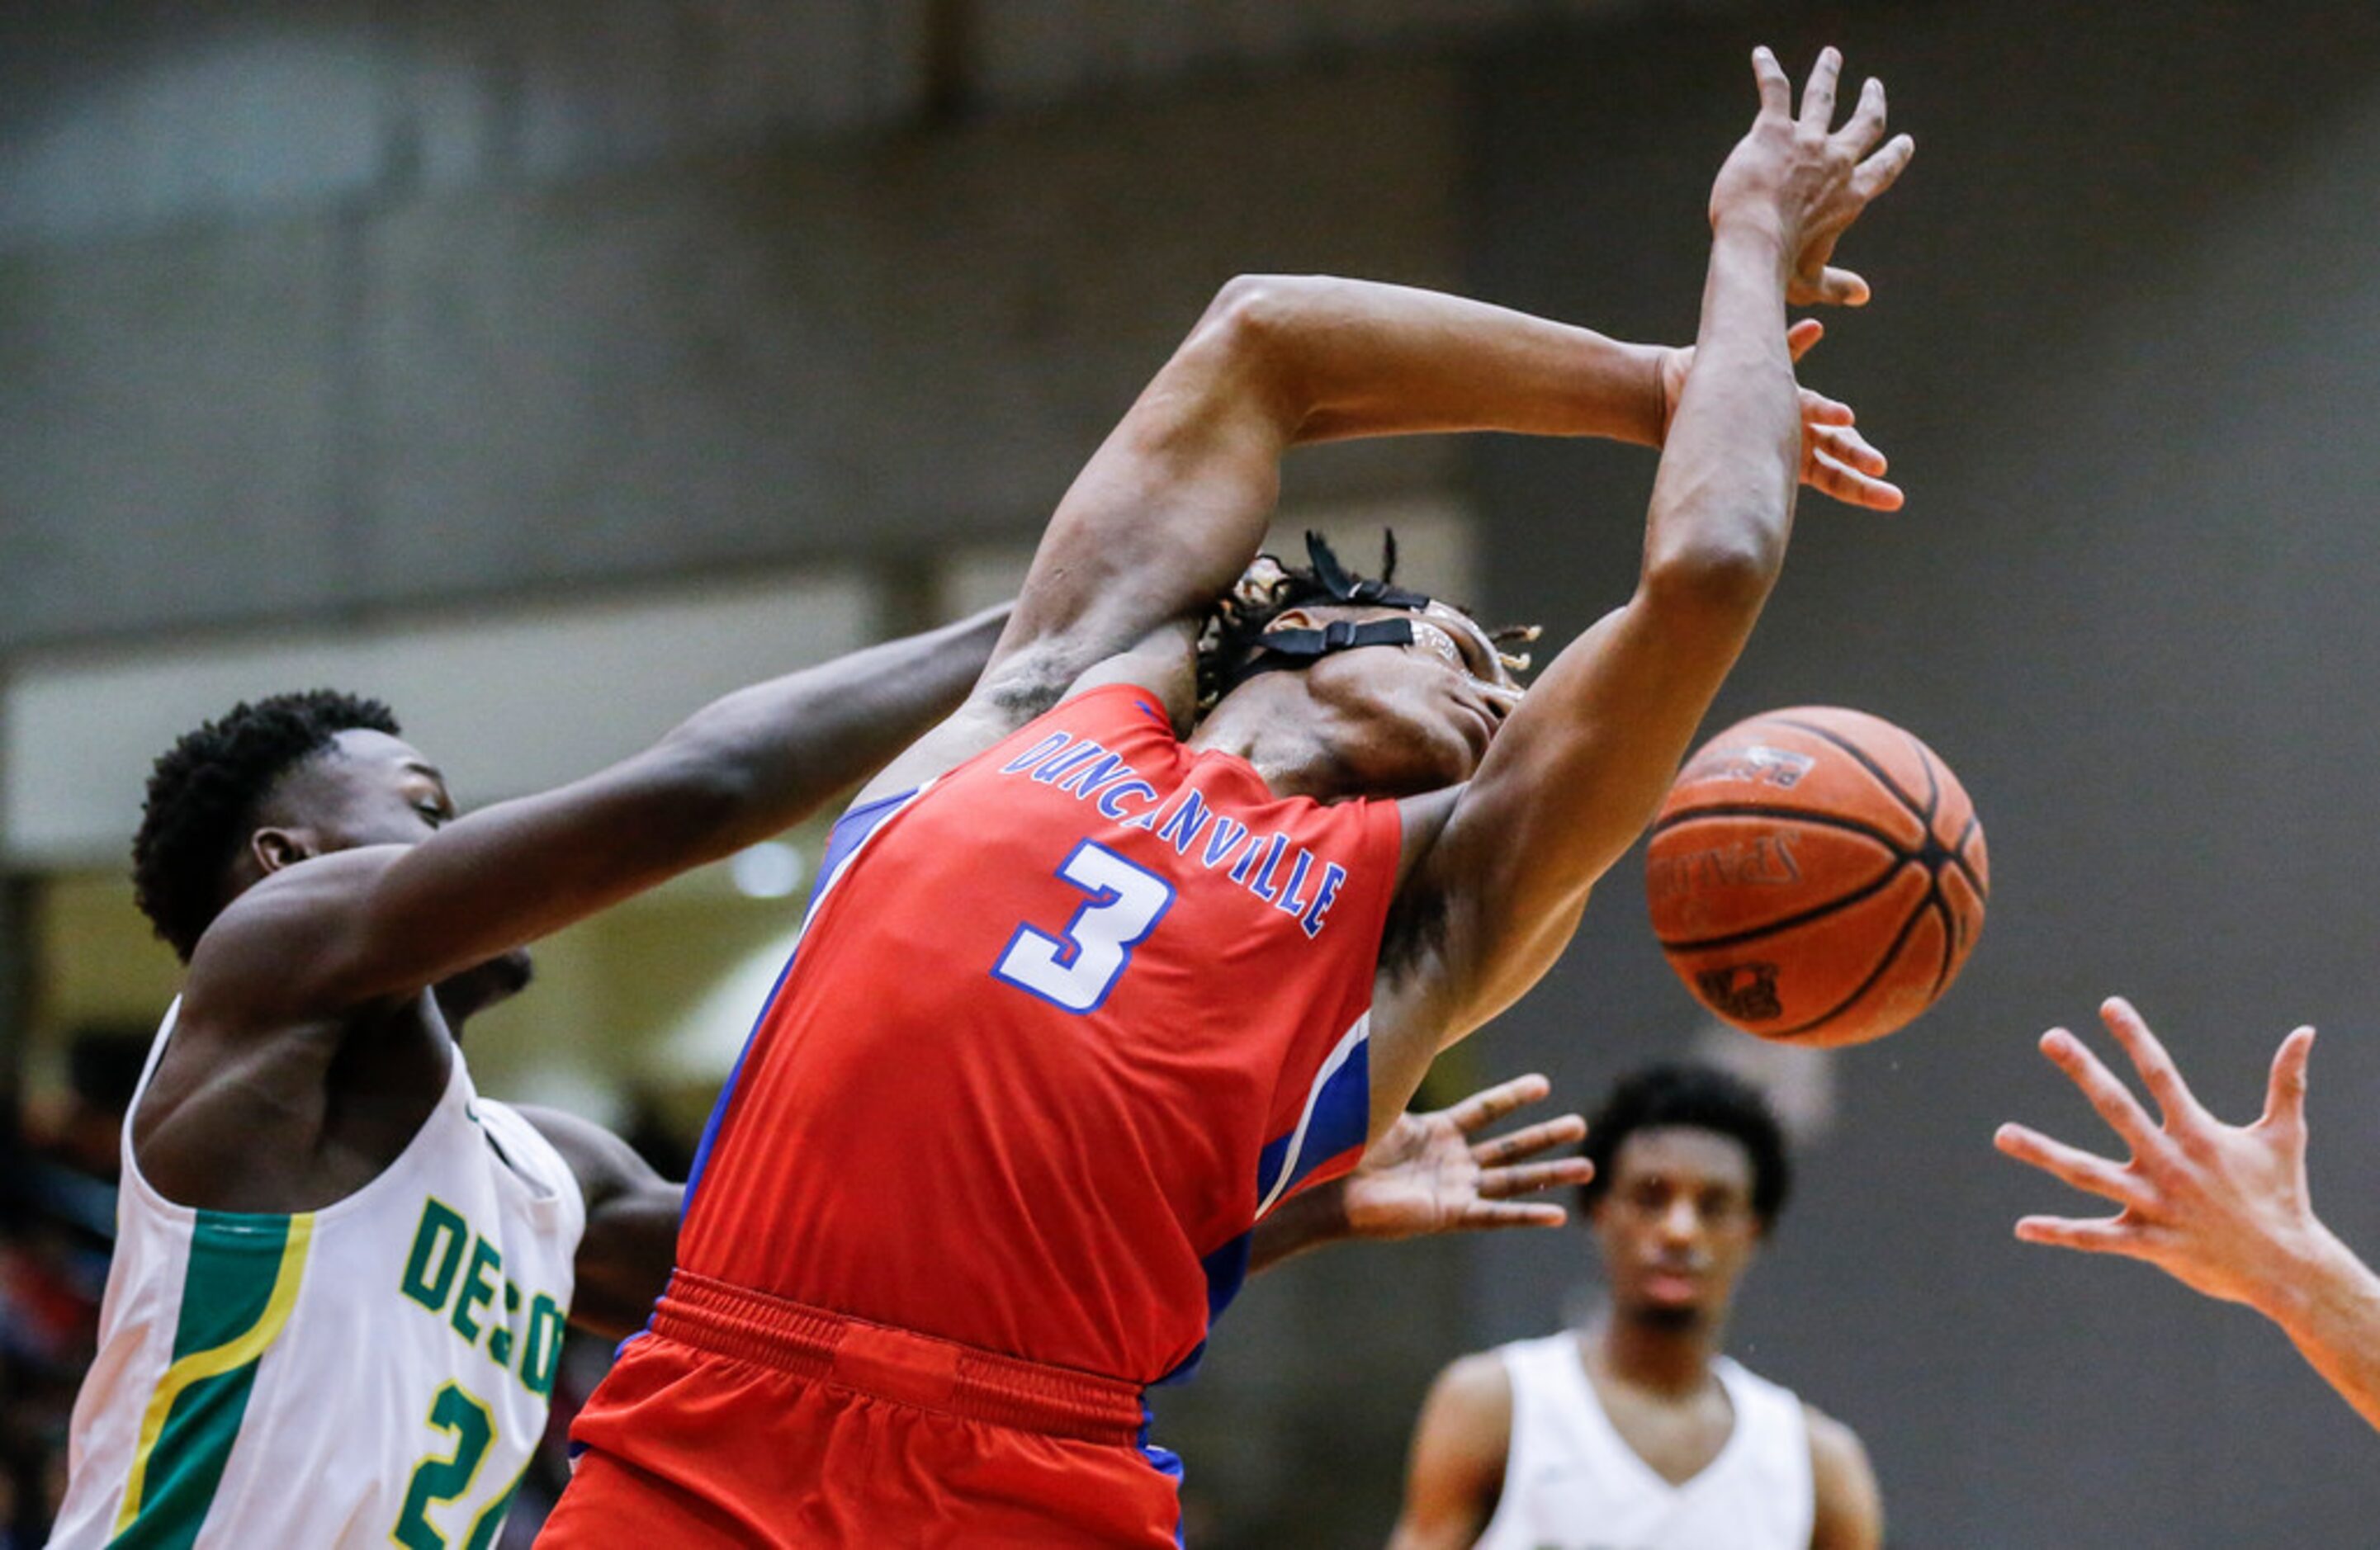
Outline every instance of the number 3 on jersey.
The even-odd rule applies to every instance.
[[[1075,1013],[1086,1013],[1099,1009],[1130,963],[1133,949],[1149,935],[1173,901],[1173,890],[1165,880],[1091,841],[1084,840],[1059,868],[1056,875],[1090,897],[1077,908],[1061,937],[1053,937],[1021,924],[992,972],[995,977]]]

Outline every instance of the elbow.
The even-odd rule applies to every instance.
[[[1243,274],[1226,283],[1218,292],[1193,334],[1192,347],[1215,361],[1238,393],[1259,394],[1293,425],[1311,409],[1307,365],[1323,300],[1335,282],[1317,277]]]
[[[1726,536],[1704,536],[1647,556],[1642,585],[1645,595],[1669,609],[1714,617],[1756,616],[1781,572],[1785,545],[1756,533],[1741,532]]]
[[[1211,333],[1245,350],[1267,349],[1294,333],[1296,325],[1318,291],[1330,283],[1315,277],[1241,273],[1222,285],[1200,321],[1200,333]]]

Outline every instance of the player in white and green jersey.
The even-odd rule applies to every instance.
[[[323,690],[249,703],[185,737],[157,763],[133,858],[140,904],[188,968],[126,1123],[118,1251],[103,1311],[101,1350],[75,1409],[68,1491],[51,1543],[64,1550],[107,1546],[480,1547],[492,1544],[527,1459],[541,1435],[565,1318],[613,1335],[639,1325],[668,1272],[680,1196],[606,1132],[563,1115],[513,1109],[476,1097],[453,1030],[472,1009],[527,983],[523,943],[795,822],[876,767],[953,707],[988,655],[999,612],[739,692],[703,710],[647,752],[576,784],[456,817],[443,779],[378,703]]]
[[[167,1200],[145,1178],[127,1135],[117,1241],[98,1358],[77,1404],[73,1487],[55,1531],[57,1544],[191,1544],[198,1537],[299,1546],[383,1541],[409,1547],[490,1545],[544,1426],[586,1216],[580,1185],[552,1143],[511,1108],[478,1097],[458,1057],[437,1105],[400,1156],[360,1191],[316,1211],[285,1214],[199,1211]]]

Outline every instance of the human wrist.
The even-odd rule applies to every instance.
[[[1630,374],[1640,387],[1628,400],[1633,410],[1630,423],[1620,439],[1657,449],[1665,443],[1673,411],[1669,381],[1673,360],[1682,353],[1677,347],[1662,345],[1631,345]]]
[[[2294,1330],[2362,1278],[2362,1266],[2353,1253],[2319,1220],[2309,1218],[2301,1228],[2274,1237],[2262,1271],[2246,1301],[2259,1312],[2285,1328]]]
[[[1755,206],[1732,205],[1713,212],[1713,248],[1722,248],[1749,256],[1757,256],[1774,263],[1781,276],[1790,271],[1795,247],[1788,238],[1783,219],[1777,211]]]
[[[1306,1190],[1287,1204],[1298,1210],[1298,1236],[1301,1246],[1317,1244],[1364,1235],[1352,1221],[1348,1209],[1346,1185],[1343,1178]]]
[[[1335,1181],[1306,1190],[1282,1202],[1256,1227],[1251,1242],[1251,1271],[1262,1270],[1312,1248],[1353,1235],[1347,1224],[1342,1182]]]

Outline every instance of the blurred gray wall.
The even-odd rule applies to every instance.
[[[1788,577],[1712,724],[1780,702],[1857,704],[1917,730],[1962,774],[1990,830],[1997,890],[1983,947],[1945,1007],[1906,1035],[1839,1060],[1839,1116],[1741,1309],[1739,1352],[1860,1430],[1880,1471],[1899,1546],[2367,1546],[2380,1541],[2380,1447],[2265,1326],[2133,1267],[2021,1248],[2007,1234],[2019,1213],[2077,1204],[1989,1152],[2002,1118],[2095,1140],[2096,1122],[2030,1048],[2039,1029],[2133,994],[2219,1111],[2245,1118],[2280,1035],[2314,1021],[2315,1197],[2350,1242],[2380,1250],[2380,930],[2370,596],[2380,589],[2380,24],[2365,7],[2287,5],[1698,6],[981,4],[386,6],[16,6],[0,14],[0,648],[239,621],[329,618],[850,553],[894,567],[958,534],[1026,533],[1217,283],[1239,269],[1333,269],[1447,285],[1629,333],[1682,339],[1694,320],[1708,176],[1749,115],[1743,53],[1764,38],[1798,63],[1828,39],[1889,82],[1917,163],[1844,248],[1878,298],[1831,325],[1808,378],[1856,402],[1912,499],[1890,519],[1806,505]],[[1256,1285],[1222,1326],[1206,1377],[1162,1406],[1217,1544],[1366,1544],[1386,1532],[1409,1417],[1434,1366],[1462,1350],[1549,1326],[1591,1266],[1569,1234],[1320,1255]],[[1492,442],[1333,451],[1294,470],[1293,495],[1464,490],[1487,523],[1489,613],[1574,630],[1625,595],[1651,462],[1626,450]],[[1617,869],[1557,975],[1471,1055],[1482,1075],[1540,1065],[1574,1102],[1695,1025],[1645,932],[1632,862]]]
[[[1943,1008],[1906,1034],[1840,1060],[1841,1114],[1742,1304],[1741,1349],[1865,1436],[1902,1545],[2369,1545],[2380,1543],[2380,1446],[2255,1317],[2204,1303],[2141,1266],[2063,1257],[2010,1241],[2022,1213],[2086,1205],[1989,1151],[1995,1123],[2019,1116],[2078,1140],[2105,1132],[2029,1045],[2055,1022],[2090,1028],[2100,997],[2132,995],[2220,1113],[2252,1118],[2273,1046],[2300,1021],[2321,1025],[2312,1096],[2316,1201],[2368,1254],[2380,1237],[2380,912],[2360,886],[2380,869],[2374,684],[2380,662],[2380,29],[2368,7],[2070,5],[1849,8],[1759,29],[1801,58],[1830,36],[1890,85],[1897,124],[1918,137],[1912,170],[1843,247],[1877,289],[1868,309],[1836,317],[1804,376],[1853,400],[1912,495],[1903,515],[1875,518],[1805,500],[1787,578],[1710,725],[1780,703],[1850,703],[1917,730],[1961,772],[1988,828],[1997,886],[1979,953]],[[1473,283],[1502,300],[1670,338],[1692,328],[1699,230],[1693,195],[1740,118],[1737,70],[1755,29],[1733,20],[1616,30],[1578,50],[1512,49],[1482,65]],[[1488,556],[1498,605],[1572,628],[1613,597],[1631,563],[1644,469],[1500,442],[1480,462],[1499,534]],[[1644,932],[1636,874],[1621,867],[1555,977],[1496,1031],[1500,1056],[1587,1078],[1674,1045],[1685,1010]],[[1500,1241],[1476,1260],[1481,1331],[1504,1337],[1538,1325],[1575,1262],[1558,1243]]]

